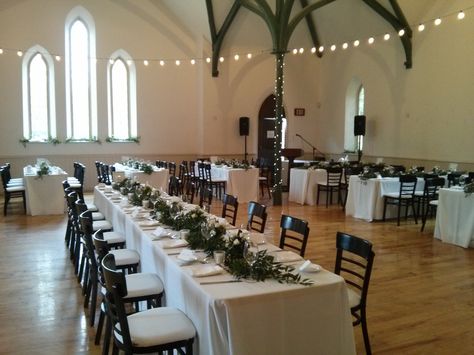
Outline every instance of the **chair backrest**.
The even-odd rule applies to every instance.
[[[399,177],[400,185],[400,196],[413,196],[416,188],[417,181],[417,177],[414,175],[402,175]]]
[[[169,179],[169,188],[168,188],[170,197],[171,196],[179,196],[181,193],[182,189],[180,180],[175,176],[173,175],[171,175]]]
[[[194,182],[193,182],[190,180],[186,180],[186,182],[184,188],[184,194],[186,198],[187,202],[192,204],[194,200],[194,197],[196,189]]]
[[[224,194],[223,200],[222,217],[223,218],[227,219],[231,224],[235,226],[236,225],[236,221],[239,203],[237,197],[228,194]]]
[[[195,171],[195,163],[197,162],[193,161],[189,161],[189,173],[192,179],[194,180],[196,178]]]
[[[342,174],[342,168],[340,167],[328,167],[327,170],[327,185],[330,186],[335,186],[340,185]]]
[[[176,163],[174,162],[169,162],[168,165],[169,174],[172,176],[176,176]]]
[[[198,177],[201,182],[205,182],[206,180],[205,165],[206,164],[202,162],[198,162]]]
[[[424,198],[428,200],[429,203],[429,201],[437,199],[438,192],[440,188],[444,187],[445,183],[445,178],[436,177],[434,178],[425,178],[424,195],[423,193]]]
[[[6,190],[8,182],[7,173],[6,169],[4,166],[0,171],[2,182],[2,183],[4,190]]]
[[[208,187],[203,187],[199,189],[199,193],[200,197],[199,202],[199,206],[202,208],[206,205],[210,207],[212,204],[212,189]]]
[[[110,247],[106,240],[104,240],[103,234],[103,230],[97,230],[92,236],[92,241],[93,243],[98,256],[98,258],[99,264],[105,256],[109,253],[110,249]]]
[[[106,294],[106,307],[111,323],[113,336],[121,340],[121,342],[128,351],[125,353],[131,353],[132,345],[124,302],[123,299],[127,294],[127,287],[124,273],[116,270],[114,254],[107,254],[103,259],[101,264],[103,275],[105,280]]]
[[[102,164],[101,168],[102,182],[106,184],[107,185],[111,185],[110,173],[110,169],[108,164]]]
[[[93,228],[92,225],[92,220],[83,212],[79,217],[83,233],[82,238],[84,242],[89,263],[91,267],[91,272],[97,274],[98,270],[98,266],[94,250],[94,245],[92,239]]]
[[[77,212],[76,204],[75,203],[78,198],[78,195],[76,191],[73,191],[68,194],[67,199],[68,208],[71,214],[71,220],[73,224],[76,228],[79,228],[79,220]]]
[[[250,230],[254,230],[260,233],[264,233],[267,217],[266,206],[254,201],[250,201],[248,205],[248,217],[247,228],[250,232]]]
[[[459,185],[460,181],[460,178],[462,174],[459,172],[451,172],[453,173],[448,173],[447,177],[448,181],[448,187],[455,186],[455,185]]]
[[[375,254],[372,249],[372,243],[368,241],[358,237],[341,232],[337,232],[336,243],[337,252],[335,266],[335,274],[341,275],[349,286],[360,295],[360,306],[365,307],[370,278]]]
[[[97,175],[97,179],[98,183],[103,183],[102,174],[102,165],[103,163],[99,161],[95,161],[96,171]]]
[[[211,163],[203,163],[204,171],[204,175],[205,179],[208,184],[212,184]]]
[[[309,230],[308,222],[291,216],[285,215],[281,216],[280,226],[281,230],[279,247],[282,249],[289,248],[299,252],[300,256],[304,256],[305,251],[307,242],[309,235]]]
[[[188,174],[188,170],[187,163],[186,164],[184,160],[179,166],[178,176],[179,176],[180,181],[184,184],[186,179],[187,179]]]

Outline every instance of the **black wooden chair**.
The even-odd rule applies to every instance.
[[[180,196],[183,192],[183,188],[181,183],[178,177],[171,175],[169,178],[169,184],[168,191],[170,196]]]
[[[225,194],[226,190],[226,182],[228,182],[224,179],[218,178],[220,179],[215,179],[212,177],[211,168],[211,164],[209,163],[204,163],[205,184],[210,188],[215,191],[215,196],[219,198],[221,198],[222,194]]]
[[[22,184],[18,184],[8,183],[12,179],[8,177],[10,177],[9,166],[3,166],[0,171],[4,192],[4,216],[6,216],[9,202],[13,198],[22,198],[24,211],[26,215],[26,205],[25,186]]]
[[[355,326],[361,323],[366,353],[371,355],[371,350],[367,326],[366,313],[367,296],[372,267],[375,254],[372,249],[372,244],[368,241],[355,236],[340,232],[337,232],[336,244],[337,252],[335,266],[335,274],[341,275],[346,280],[350,309],[355,320],[352,324]]]
[[[192,354],[192,347],[196,331],[192,323],[182,311],[169,307],[160,307],[128,315],[125,310],[124,298],[128,295],[128,284],[124,274],[116,270],[114,256],[108,253],[102,261],[102,271],[104,276],[107,293],[106,294],[107,313],[110,320],[113,339],[113,353],[118,355],[118,349],[123,350],[127,354],[160,352],[167,351],[171,353],[176,349],[179,353]]]
[[[237,197],[228,194],[224,194],[223,201],[222,213],[221,217],[227,219],[229,223],[230,223],[234,226],[236,225],[236,221],[239,203]]]
[[[193,204],[194,201],[195,191],[196,190],[195,183],[190,180],[186,180],[183,190],[183,195],[185,196],[186,200],[185,202],[192,204]]]
[[[271,192],[270,188],[271,182],[271,170],[268,166],[263,166],[259,168],[259,185],[261,192],[261,196],[264,197],[264,191],[266,190],[268,194],[269,198],[271,198]]]
[[[169,175],[172,176],[176,176],[176,163],[174,162],[169,162],[168,165]]]
[[[421,203],[423,204],[422,213],[422,221],[421,232],[423,232],[427,220],[428,214],[435,214],[438,204],[438,195],[439,189],[445,186],[445,178],[434,178],[432,179],[427,179],[425,182],[424,192]]]
[[[247,228],[249,231],[253,230],[260,233],[264,233],[267,217],[266,206],[254,201],[250,201],[248,205],[248,211]]]
[[[449,187],[459,185],[462,174],[461,172],[452,172],[447,174],[448,186]]]
[[[330,200],[332,204],[333,197],[333,193],[337,192],[338,196],[338,202],[341,203],[342,201],[341,199],[340,188],[342,173],[342,168],[338,167],[328,167],[327,170],[327,180],[324,182],[318,183],[317,188],[317,204],[319,204],[320,192],[325,190],[326,194],[326,207],[328,207]]]
[[[401,175],[399,179],[400,183],[400,187],[399,192],[388,193],[383,196],[384,200],[383,221],[385,221],[386,217],[386,211],[387,205],[395,205],[398,207],[397,218],[397,226],[401,225],[400,224],[400,216],[402,207],[406,207],[405,214],[405,219],[409,218],[408,217],[408,210],[411,205],[415,221],[415,224],[417,224],[417,212],[415,208],[415,199],[414,194],[416,189],[417,179],[416,175]]]
[[[199,206],[202,208],[207,209],[207,212],[209,212],[211,207],[212,203],[213,196],[212,189],[211,189],[207,187],[203,188],[200,188],[199,193]]]
[[[298,252],[300,256],[304,256],[305,251],[310,229],[309,230],[308,222],[291,216],[286,215],[282,215],[280,223],[281,232],[280,237],[280,241],[279,248],[284,249],[288,248]]]

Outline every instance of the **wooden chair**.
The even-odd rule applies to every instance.
[[[97,179],[98,183],[102,183],[104,182],[102,178],[102,165],[103,163],[99,161],[95,161],[95,165],[96,169]]]
[[[174,162],[169,162],[168,165],[169,175],[172,176],[176,176],[176,163]]]
[[[445,178],[434,178],[432,179],[427,179],[425,182],[424,192],[422,200],[423,207],[422,210],[422,221],[421,232],[423,232],[429,212],[433,214],[436,210],[438,205],[438,193],[439,189],[445,186]]]
[[[299,219],[298,218],[286,215],[282,215],[280,225],[281,230],[279,247],[282,249],[289,248],[294,250],[298,252],[300,256],[304,256],[305,251],[310,229],[309,229],[307,221]]]
[[[447,174],[448,186],[449,187],[459,185],[461,176],[463,174],[460,172],[452,172]]]
[[[254,201],[250,201],[248,205],[248,211],[247,228],[249,231],[253,230],[260,233],[264,233],[267,217],[266,206]]]
[[[350,309],[355,320],[352,324],[355,326],[361,323],[366,353],[371,355],[371,350],[367,327],[366,312],[367,296],[372,267],[375,254],[372,249],[372,244],[368,241],[355,236],[340,232],[337,232],[336,244],[337,252],[335,266],[335,274],[341,275],[346,280]]]
[[[18,184],[8,183],[11,179],[9,170],[9,166],[4,166],[0,171],[4,192],[4,216],[8,215],[7,214],[7,210],[9,202],[13,198],[22,198],[24,211],[26,215],[26,203],[25,186],[22,184]]]
[[[362,172],[362,168],[354,166],[355,167],[349,167],[344,169],[344,174],[343,172],[344,179],[342,179],[340,186],[340,190],[341,196],[343,192],[344,193],[344,197],[342,205],[344,211],[347,201],[349,184],[350,176],[353,175],[358,175]]]
[[[400,216],[402,207],[406,207],[405,214],[405,219],[409,218],[408,217],[408,209],[410,205],[412,207],[413,215],[417,225],[417,212],[415,208],[415,201],[414,194],[416,189],[417,179],[416,175],[401,175],[399,179],[400,183],[400,187],[399,192],[388,193],[383,196],[384,200],[383,221],[385,221],[387,205],[395,205],[398,207],[397,218],[397,226],[401,225],[400,224]]]
[[[128,295],[128,284],[124,274],[115,269],[115,260],[113,255],[107,254],[102,261],[102,268],[107,292],[106,297],[107,311],[111,325],[113,340],[113,353],[118,355],[118,349],[123,350],[127,354],[160,352],[167,351],[171,353],[176,349],[179,353],[192,354],[192,347],[196,331],[192,323],[182,311],[169,307],[160,307],[128,315],[125,310],[124,298]]]
[[[222,213],[221,217],[227,219],[229,223],[230,223],[234,226],[236,225],[236,221],[239,203],[237,197],[228,194],[224,194],[223,201]]]
[[[271,198],[271,192],[270,188],[271,182],[271,169],[268,167],[264,166],[259,168],[260,169],[259,176],[259,185],[261,192],[261,196],[264,197],[264,191],[267,190],[269,198]]]
[[[342,168],[338,167],[328,167],[327,170],[327,178],[326,182],[318,183],[317,188],[317,204],[319,204],[320,192],[325,190],[326,194],[326,209],[328,206],[330,200],[332,204],[333,197],[333,193],[336,192],[338,193],[338,202],[341,202],[340,188],[342,173]]]
[[[199,195],[200,197],[199,202],[199,206],[202,208],[207,208],[209,211],[212,204],[212,200],[213,196],[212,191],[211,189],[206,187],[207,188],[201,188],[199,191]]]
[[[224,179],[215,179],[212,177],[211,170],[211,164],[207,163],[204,163],[205,183],[210,188],[216,192],[215,195],[216,197],[221,198],[222,194],[225,194],[226,190],[226,182],[228,182]]]
[[[187,180],[183,189],[183,195],[185,196],[186,200],[185,202],[187,202],[193,205],[195,193],[196,188],[194,183],[190,180]]]
[[[170,197],[171,196],[179,196],[182,194],[183,190],[182,184],[181,183],[178,177],[171,175],[169,179],[169,185],[168,189]]]

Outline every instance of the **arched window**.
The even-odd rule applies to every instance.
[[[67,135],[68,139],[77,140],[91,140],[96,139],[97,135],[96,71],[95,56],[95,26],[92,16],[83,8],[79,6],[70,11],[66,19],[65,31],[66,65],[66,103],[67,125]]]
[[[108,65],[108,122],[109,138],[115,140],[126,140],[137,136],[136,93],[136,71],[134,63],[129,55],[124,50],[119,50],[112,55]]]
[[[23,102],[23,135],[26,140],[39,142],[46,141],[56,137],[55,93],[54,88],[54,63],[49,53],[42,47],[38,45],[28,50],[23,57],[22,70],[22,88],[23,92],[22,96]]]
[[[356,77],[350,81],[346,94],[345,111],[345,121],[344,144],[344,150],[348,152],[355,152],[357,149],[357,140],[354,134],[354,117],[357,115],[365,115],[365,91],[364,87],[360,81]],[[363,137],[359,135],[360,139],[360,149],[362,149],[362,143]]]

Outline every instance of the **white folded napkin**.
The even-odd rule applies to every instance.
[[[169,237],[170,235],[170,229],[164,228],[160,226],[159,225],[152,233],[152,235],[157,238],[153,238],[156,239],[162,238],[166,237]]]
[[[304,272],[318,272],[322,269],[320,265],[314,264],[309,260],[307,260],[299,267],[299,271]]]
[[[175,248],[184,247],[188,245],[188,243],[186,240],[178,239],[175,239],[171,240],[167,240],[161,241],[159,242],[162,248],[165,249]]]
[[[183,249],[177,257],[177,259],[182,265],[188,263],[193,262],[198,260],[198,259],[193,250],[187,249]]]
[[[301,256],[291,251],[283,251],[279,252],[275,252],[274,255],[274,261],[282,263],[288,262],[299,261],[303,259]]]
[[[146,221],[141,221],[137,224],[141,227],[149,227],[158,226],[161,224],[158,221],[154,220],[144,220]]]
[[[204,277],[209,276],[218,275],[224,272],[223,268],[217,265],[197,265],[196,267],[191,270],[191,272],[192,276],[197,277]]]

